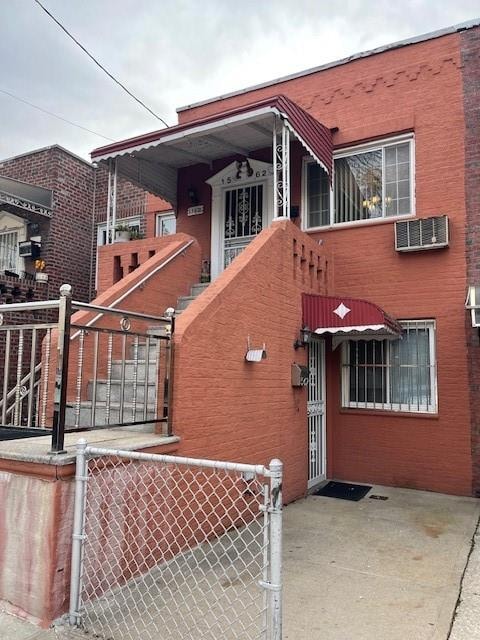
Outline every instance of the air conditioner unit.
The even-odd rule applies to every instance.
[[[467,309],[471,311],[471,317],[472,327],[476,327],[480,328],[480,286],[469,286],[468,289],[466,303],[465,305]]]
[[[395,222],[395,249],[400,252],[405,251],[415,251],[447,247],[449,243],[449,225],[448,216],[443,215],[427,218],[419,218],[408,220]]]
[[[31,257],[29,258],[35,259],[40,256],[40,244],[36,242],[29,240],[31,241],[24,241],[19,243],[19,257],[24,258]]]

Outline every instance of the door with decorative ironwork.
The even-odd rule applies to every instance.
[[[312,338],[308,345],[309,369],[309,376],[307,410],[309,439],[309,463],[308,488],[313,487],[326,477],[325,398],[325,344],[323,340]]]
[[[247,186],[226,190],[225,195],[224,238],[224,269],[228,266],[236,256],[240,254],[256,235],[263,229],[264,221],[264,184],[254,184]]]

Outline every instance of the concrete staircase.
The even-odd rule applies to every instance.
[[[95,387],[94,380],[89,380],[87,387],[87,399],[80,402],[79,409],[71,403],[67,403],[66,414],[66,426],[90,427],[92,423],[93,401],[95,392],[95,412],[93,424],[97,426],[103,426],[109,424],[113,426],[120,423],[140,422],[145,419],[150,420],[157,416],[157,369],[159,345],[155,341],[150,344],[150,349],[147,355],[146,343],[139,343],[135,357],[135,345],[129,346],[129,353],[123,368],[121,360],[112,360],[110,382],[105,379],[97,379]],[[141,424],[128,427],[137,430],[154,432],[154,424]],[[122,399],[122,368],[124,369],[123,393]],[[148,380],[145,376],[148,368]],[[123,405],[123,414],[120,410]],[[109,394],[109,402],[106,401]]]
[[[210,283],[199,283],[191,286],[191,292],[189,296],[182,296],[178,298],[177,303],[175,310],[175,316],[180,315],[189,305],[195,299],[208,287]]]

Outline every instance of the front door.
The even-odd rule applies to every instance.
[[[324,341],[312,337],[308,345],[309,369],[309,379],[307,408],[309,443],[309,456],[308,463],[309,467],[308,482],[308,487],[311,488],[326,478],[326,443],[325,412],[325,345]]]
[[[256,235],[262,230],[264,222],[264,184],[260,183],[224,190],[224,220],[223,259],[223,268],[227,267],[236,256],[240,254]]]

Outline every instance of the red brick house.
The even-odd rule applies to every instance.
[[[480,29],[477,21],[419,37],[179,109],[176,126],[96,149],[91,158],[175,206],[176,216],[175,255],[167,279],[150,294],[144,289],[145,308],[161,314],[167,306],[187,307],[176,320],[173,425],[181,454],[264,462],[275,456],[285,460],[287,501],[299,496],[328,477],[470,495],[480,493],[479,337],[464,306],[468,287],[480,285],[478,218],[480,214],[478,89],[480,80]],[[159,258],[146,250],[155,229],[149,224],[146,239],[126,248],[106,247],[99,260],[105,302],[126,284],[123,277],[141,264],[146,271]],[[212,284],[189,291],[209,275]]]

